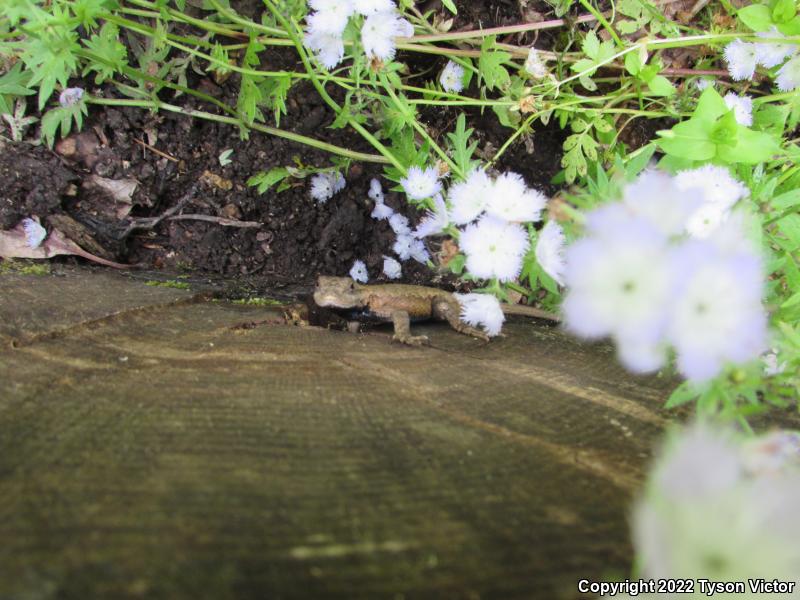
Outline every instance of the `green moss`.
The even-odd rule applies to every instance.
[[[284,304],[279,301],[273,299],[258,297],[241,299],[232,300],[233,304],[241,305],[256,306],[280,306]]]
[[[38,276],[48,275],[50,272],[50,264],[47,262],[41,262],[29,260],[11,259],[4,259],[0,264],[0,275],[7,274],[33,275]]]
[[[172,280],[160,281],[151,280],[144,283],[147,285],[153,287],[163,287],[179,289],[190,289],[190,284],[183,282],[176,281]]]

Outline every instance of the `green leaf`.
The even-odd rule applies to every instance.
[[[792,20],[797,14],[797,10],[795,0],[777,0],[773,6],[771,15],[774,22],[780,24],[786,23]]]
[[[773,23],[770,9],[766,5],[760,4],[752,4],[739,10],[737,13],[738,18],[748,27],[752,30],[757,32],[766,31],[770,29]]]
[[[656,150],[656,145],[651,143],[639,150],[639,153],[634,157],[628,160],[625,166],[625,170],[626,178],[631,181],[642,171],[647,167],[652,157]]]
[[[780,147],[772,136],[766,133],[754,131],[740,125],[738,132],[737,143],[733,146],[719,146],[717,156],[729,164],[755,164],[769,160],[780,151]]]
[[[97,56],[99,60],[93,60],[89,62],[84,70],[84,74],[96,71],[95,83],[100,83],[113,77],[117,72],[121,72],[127,64],[127,51],[125,47],[119,40],[119,31],[115,24],[105,23],[98,34],[93,34],[89,40],[82,40],[87,49]]]
[[[714,121],[724,114],[728,113],[730,110],[722,97],[713,87],[709,87],[704,90],[699,99],[698,103],[692,116],[693,119],[701,119],[709,122]]]
[[[22,64],[18,62],[6,73],[0,77],[0,114],[9,114],[13,113],[12,103],[7,100],[4,96],[22,96],[31,95],[36,92],[27,86],[31,73],[22,71]]]
[[[260,172],[251,177],[247,181],[247,185],[253,187],[257,187],[257,190],[261,195],[274,185],[290,176],[290,171],[284,167],[276,167],[267,172]]]
[[[695,385],[688,381],[685,381],[674,390],[665,404],[665,408],[669,409],[677,407],[692,401],[699,397],[702,392]]]
[[[640,58],[639,52],[634,51],[628,52],[625,56],[625,65],[626,69],[630,74],[635,76],[638,75],[641,69],[642,65],[641,56]]]
[[[657,134],[662,137],[656,142],[664,152],[684,159],[704,161],[712,159],[716,153],[716,146],[709,138],[708,125],[699,120],[691,119],[678,124],[668,131],[658,131]]]
[[[455,131],[447,134],[452,150],[452,156],[455,163],[464,174],[468,174],[472,167],[473,163],[472,157],[478,145],[478,141],[470,143],[469,139],[473,132],[472,128],[466,129],[466,119],[464,113],[461,113],[457,120]]]
[[[480,75],[489,90],[510,85],[510,76],[503,64],[508,62],[512,58],[509,52],[494,50],[495,42],[495,36],[488,36],[484,41],[481,48],[481,54],[479,60],[479,69]]]
[[[599,58],[601,45],[599,39],[594,30],[590,30],[585,37],[582,46],[582,51],[590,58],[595,59]]]
[[[442,4],[453,14],[456,15],[458,11],[456,6],[453,0],[442,0]]]
[[[790,214],[785,216],[775,223],[780,231],[787,239],[790,243],[790,247],[786,248],[789,251],[795,251],[800,248],[800,215],[796,214]]]
[[[650,88],[651,95],[666,97],[672,96],[676,91],[673,85],[666,77],[660,75],[656,75],[647,83],[649,90]]]

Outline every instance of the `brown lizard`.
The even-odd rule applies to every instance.
[[[402,284],[384,284],[368,285],[360,284],[347,277],[320,276],[314,294],[314,301],[318,306],[348,311],[347,315],[351,320],[382,322],[392,322],[394,326],[394,340],[411,345],[421,345],[428,342],[427,336],[412,336],[410,330],[411,321],[434,319],[446,321],[458,332],[488,341],[488,336],[482,331],[460,321],[461,305],[452,293],[435,288]],[[530,307],[501,305],[505,314],[519,314],[558,321],[558,316]]]

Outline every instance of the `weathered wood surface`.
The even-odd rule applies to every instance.
[[[241,324],[274,319],[276,311],[217,302],[192,303],[193,292],[150,287],[115,274],[68,270],[50,277],[0,276],[0,598],[200,598],[551,599],[576,597],[576,579],[626,575],[630,563],[626,511],[668,415],[660,408],[672,384],[657,378],[631,378],[618,367],[608,346],[579,344],[553,328],[523,320],[510,322],[506,337],[486,345],[436,324],[415,328],[431,337],[435,347],[419,349],[390,345],[388,329],[364,335],[264,323],[248,329]]]

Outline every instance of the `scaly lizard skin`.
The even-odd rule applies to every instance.
[[[351,311],[351,316],[356,319],[392,322],[394,326],[394,334],[393,339],[402,343],[416,346],[428,343],[428,336],[412,336],[410,330],[410,320],[438,319],[446,321],[458,332],[488,341],[488,337],[484,332],[460,322],[461,308],[459,302],[451,293],[435,288],[401,284],[362,285],[349,278],[320,276],[314,294],[314,302],[321,307]]]

